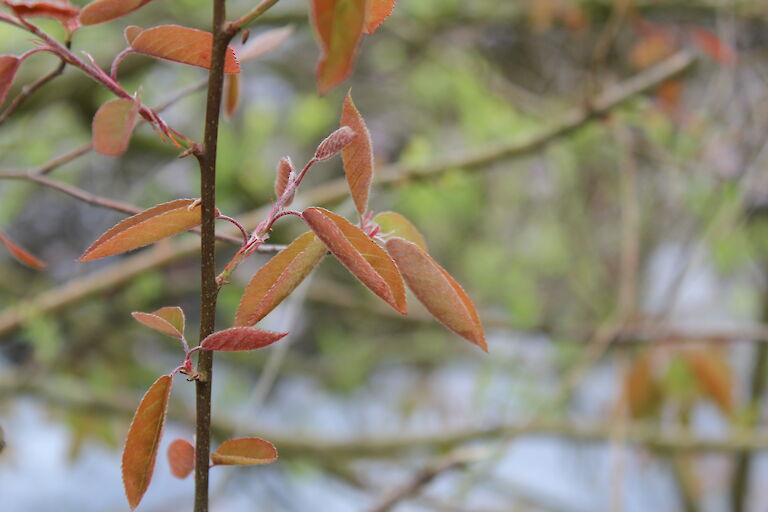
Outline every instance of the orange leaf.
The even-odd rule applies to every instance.
[[[2,232],[0,232],[0,243],[2,243],[13,257],[20,262],[30,267],[42,270],[46,268],[46,264],[18,245]]]
[[[341,125],[350,127],[358,136],[342,150],[342,156],[347,182],[358,211],[362,216],[367,211],[368,199],[374,171],[374,160],[372,143],[368,129],[361,115],[352,101],[351,95],[349,92],[345,99],[341,119]]]
[[[144,30],[133,39],[131,46],[137,52],[154,57],[209,69],[211,65],[212,46],[213,36],[208,32],[176,25],[163,25]],[[240,73],[240,67],[234,49],[230,46],[227,51],[225,60],[224,73]]]
[[[633,362],[625,375],[623,384],[624,394],[623,398],[627,401],[627,405],[630,415],[634,418],[639,418],[646,417],[657,411],[661,401],[661,395],[658,382],[653,373],[652,363],[650,354],[646,353],[637,357]]]
[[[425,239],[414,225],[410,221],[400,214],[395,212],[383,212],[376,215],[373,220],[380,228],[379,234],[387,238],[394,237],[399,237],[414,243],[425,251],[428,251]]]
[[[703,392],[717,404],[723,412],[729,413],[733,408],[733,381],[730,369],[722,354],[709,350],[697,350],[686,353],[685,359]]]
[[[372,291],[395,309],[402,314],[406,314],[407,308],[403,279],[395,264],[387,253],[367,236],[361,229],[353,225],[346,219],[322,208],[309,208],[303,212],[303,218],[332,254],[359,280]]]
[[[79,261],[88,261],[125,252],[142,247],[162,239],[188,230],[201,224],[201,209],[196,199],[180,199],[157,205],[122,221],[107,231],[92,244],[79,259]]]
[[[130,426],[122,457],[122,475],[126,494],[131,509],[136,509],[150,483],[155,463],[165,418],[172,385],[172,380],[170,376],[166,375],[159,378],[150,388],[140,402]]]
[[[386,243],[386,248],[395,261],[409,287],[431,314],[448,328],[486,351],[488,350],[479,316],[472,302],[463,289],[428,253],[415,244],[400,238],[391,238]]]
[[[185,319],[183,311],[180,307],[163,307],[152,313],[135,312],[131,314],[136,320],[146,326],[159,332],[175,338],[181,339],[183,335],[185,323]]]
[[[372,34],[385,19],[390,16],[395,6],[395,0],[369,0],[368,8],[366,12],[364,33],[368,34]]]
[[[130,25],[124,29],[124,37],[130,46],[133,41],[143,30],[142,28],[134,25]]]
[[[250,327],[235,327],[214,333],[205,338],[201,344],[202,350],[223,351],[245,351],[258,349],[268,346],[285,337],[288,333],[278,333]]]
[[[25,18],[30,17],[43,17],[56,19],[66,24],[71,19],[78,16],[80,9],[73,5],[67,0],[3,0],[3,3],[10,7],[17,16]]]
[[[2,55],[4,56],[0,56],[0,106],[2,105],[8,92],[10,89],[16,73],[21,63],[20,59],[14,56]]]
[[[225,113],[228,118],[232,118],[236,112],[240,102],[240,74],[231,74],[226,76],[225,83]]]
[[[713,33],[705,29],[698,27],[692,27],[691,32],[694,43],[711,58],[718,62],[728,65],[732,65],[736,63],[737,57],[735,51]]]
[[[103,104],[95,114],[92,125],[94,149],[99,153],[106,156],[120,156],[127,150],[138,112],[139,104],[135,101],[127,99],[114,99]]]
[[[96,0],[84,7],[80,15],[80,21],[82,25],[90,25],[108,22],[126,15],[142,7],[153,0]]]
[[[326,93],[345,80],[351,72],[353,65],[358,44],[362,36],[366,13],[367,0],[312,0],[312,19],[321,45],[322,55],[318,64],[316,76],[318,90],[321,95]]]
[[[183,439],[175,439],[169,446],[167,452],[167,457],[172,475],[180,479],[184,479],[191,473],[194,468],[195,450],[194,446],[189,442]]]
[[[246,326],[255,324],[263,318],[285,299],[306,277],[319,263],[327,252],[325,245],[312,233],[308,232],[300,236],[263,266],[257,272],[247,285],[236,313],[235,326]]]
[[[290,36],[294,31],[294,26],[288,26],[269,30],[260,34],[252,39],[237,52],[241,62],[257,59],[279,48]]]
[[[211,459],[214,465],[252,465],[265,464],[273,462],[278,458],[277,451],[273,444],[265,440],[253,437],[228,440],[221,444],[216,451],[211,454]]]
[[[284,157],[279,162],[276,174],[275,185],[275,194],[278,199],[282,197],[286,189],[292,173],[293,173],[294,177],[297,173],[295,168],[292,163],[290,157]],[[293,193],[289,196],[283,204],[285,207],[291,204],[295,195],[295,188]]]

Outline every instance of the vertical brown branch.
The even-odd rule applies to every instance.
[[[201,246],[201,286],[200,339],[203,339],[215,330],[215,313],[218,288],[215,279],[216,274],[215,259],[215,194],[216,164],[218,133],[223,86],[224,66],[227,46],[233,35],[224,29],[226,18],[225,0],[213,0],[213,39],[212,58],[208,82],[204,140],[203,149],[198,153],[201,175],[202,235]],[[198,371],[202,378],[196,383],[196,414],[195,493],[194,512],[208,512],[209,465],[211,418],[211,398],[213,353],[208,351],[199,351]]]

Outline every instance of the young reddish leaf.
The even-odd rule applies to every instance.
[[[67,24],[72,18],[77,17],[80,11],[78,7],[73,5],[67,0],[3,0],[3,3],[11,8],[17,16],[24,18],[33,17],[42,17],[55,19]]]
[[[133,41],[143,30],[142,28],[134,25],[130,25],[124,29],[124,37],[129,45],[131,45]]]
[[[180,479],[185,479],[192,471],[194,467],[195,448],[191,443],[183,439],[176,439],[168,446],[167,453],[167,457],[172,475]]]
[[[242,351],[253,350],[265,347],[274,343],[288,334],[286,333],[277,333],[250,327],[235,327],[214,333],[205,338],[201,344],[202,350],[227,351]]]
[[[166,375],[159,378],[150,388],[141,400],[130,426],[122,457],[122,474],[126,495],[131,509],[136,509],[150,483],[155,463],[165,418],[172,385],[172,380],[170,376]]]
[[[137,52],[154,57],[209,69],[211,65],[211,56],[213,35],[208,32],[176,25],[163,25],[144,30],[135,37],[131,43],[132,48]],[[230,46],[227,51],[225,60],[224,73],[240,73],[240,67],[234,49]]]
[[[285,299],[306,277],[319,263],[327,252],[325,245],[311,232],[307,232],[296,239],[257,271],[246,287],[237,311],[234,326],[247,326],[255,324],[263,318]]]
[[[643,36],[630,50],[629,55],[629,59],[633,66],[638,69],[645,69],[673,54],[676,50],[676,44],[672,37],[666,32],[656,29],[652,29],[648,34]]]
[[[281,198],[285,191],[291,176],[296,176],[297,172],[291,161],[290,157],[284,157],[279,162],[276,174],[275,187],[275,193],[277,198]],[[287,199],[284,203],[284,207],[291,204],[295,195],[295,190]]]
[[[372,291],[395,309],[402,314],[406,314],[407,308],[403,279],[395,264],[385,251],[374,242],[359,228],[353,225],[346,219],[322,208],[309,208],[303,212],[303,218],[328,249],[352,274]]]
[[[368,8],[366,12],[364,32],[367,34],[372,34],[385,19],[390,16],[395,6],[395,0],[369,0]]]
[[[166,335],[180,339],[183,337],[185,323],[185,319],[183,311],[180,307],[163,307],[152,313],[135,312],[131,314],[137,321],[148,327]]]
[[[648,352],[639,356],[633,361],[624,377],[622,399],[625,400],[631,417],[636,418],[648,417],[658,411],[661,404],[662,394],[658,382],[653,373],[652,360]]]
[[[324,94],[345,80],[351,72],[354,62],[357,47],[360,40],[365,22],[367,0],[312,0],[312,19],[323,51],[317,69],[317,85],[320,95]]]
[[[374,171],[374,161],[371,137],[363,118],[352,101],[351,95],[349,92],[345,99],[340,124],[348,126],[359,136],[342,150],[343,165],[348,185],[358,211],[362,216],[367,211],[368,199]]]
[[[226,76],[225,81],[225,114],[228,119],[234,116],[240,103],[240,74],[231,74]]]
[[[2,243],[13,257],[20,262],[30,267],[42,270],[46,268],[46,264],[18,245],[2,232],[0,232],[0,243]]]
[[[253,437],[228,440],[221,444],[211,455],[211,459],[214,465],[256,465],[274,462],[278,457],[277,451],[273,444],[265,440]]]
[[[319,144],[316,150],[314,157],[317,161],[327,161],[350,144],[357,136],[355,132],[347,126],[342,126],[342,127],[334,131]]]
[[[718,405],[723,412],[728,413],[733,410],[733,381],[730,368],[724,359],[723,355],[711,350],[696,350],[686,353],[685,359],[696,379],[702,391]]]
[[[201,209],[197,199],[179,199],[158,205],[122,221],[107,231],[92,244],[79,259],[79,261],[88,261],[125,252],[142,247],[162,239],[188,230],[201,224]]]
[[[727,45],[713,33],[700,27],[692,27],[691,32],[694,43],[711,58],[718,62],[728,65],[734,65],[737,59],[735,51]]]
[[[14,56],[2,55],[4,56],[0,56],[0,106],[2,105],[8,92],[10,89],[16,73],[21,63],[20,59]]]
[[[90,25],[108,22],[126,15],[142,7],[153,0],[95,0],[83,8],[79,18],[82,25]]]
[[[478,314],[472,302],[459,284],[425,251],[415,244],[400,238],[391,238],[386,243],[386,248],[395,261],[409,287],[430,313],[448,328],[481,348],[487,352],[488,348]]]
[[[96,113],[92,122],[93,141],[94,149],[99,153],[106,156],[120,156],[127,150],[138,112],[138,102],[127,99],[113,99],[103,104]]]
[[[383,212],[376,215],[373,220],[380,228],[379,235],[385,236],[386,238],[399,237],[414,243],[420,247],[425,251],[428,251],[426,241],[419,231],[410,221],[400,214],[395,212]]]
[[[294,31],[294,27],[290,25],[285,27],[269,30],[255,37],[238,51],[238,54],[241,62],[257,59],[277,49],[291,36]]]

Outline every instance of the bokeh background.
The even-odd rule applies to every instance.
[[[295,32],[279,50],[244,65],[242,104],[221,130],[218,205],[228,215],[246,214],[270,202],[276,163],[285,154],[302,164],[337,123],[348,86],[371,129],[381,183],[372,194],[372,208],[402,212],[424,232],[433,255],[462,283],[481,311],[491,351],[486,355],[430,319],[412,298],[409,318],[392,314],[330,258],[262,326],[292,335],[264,351],[216,357],[214,422],[217,441],[234,434],[262,436],[276,443],[282,459],[272,466],[213,470],[212,511],[734,511],[768,511],[765,408],[768,373],[768,227],[766,209],[768,194],[768,6],[761,0],[403,0],[375,35],[365,38],[352,79],[323,98],[316,95],[313,74],[318,55],[304,0],[283,0],[252,28],[252,35],[291,24]],[[151,381],[180,363],[177,345],[133,321],[128,313],[179,304],[187,312],[188,333],[196,333],[199,279],[195,254],[172,257],[180,244],[194,244],[194,233],[127,255],[81,265],[74,261],[93,240],[125,215],[75,200],[47,186],[0,176],[0,229],[48,263],[47,272],[33,271],[0,254],[0,418],[5,447],[0,455],[0,509],[16,512],[128,510],[120,480],[119,456],[132,412]],[[110,95],[74,69],[67,69],[0,126],[0,171],[32,170],[89,142],[91,116]],[[48,178],[141,207],[197,194],[197,165],[139,127],[124,158],[112,159],[88,153],[56,169]],[[164,0],[113,23],[81,30],[72,47],[90,52],[104,68],[124,46],[123,27],[174,23],[208,29],[209,1]],[[121,82],[155,106],[206,77],[203,70],[132,55],[121,65]],[[140,511],[190,510],[193,483],[172,478],[162,457]],[[338,158],[313,169],[298,205],[317,199],[352,218],[354,206],[337,193],[342,171]],[[193,386],[177,380],[163,444],[193,435]],[[170,124],[200,139],[204,96],[191,92],[163,113]],[[243,286],[267,255],[244,264],[220,296],[218,326],[230,326]],[[24,63],[10,95],[56,66],[55,59],[37,54]],[[2,24],[0,53],[18,54],[32,46],[27,34]],[[279,222],[271,242],[288,243],[303,228],[290,218]],[[242,13],[253,1],[230,0],[229,13]],[[235,251],[221,245],[220,263]],[[55,21],[41,24],[61,36]],[[143,272],[130,269],[150,259]]]

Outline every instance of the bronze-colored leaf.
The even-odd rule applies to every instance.
[[[261,267],[247,285],[236,313],[235,326],[246,326],[255,324],[263,318],[285,299],[306,277],[319,263],[327,252],[325,245],[312,233],[308,232],[300,236]]]
[[[79,261],[88,261],[125,252],[142,247],[162,239],[188,230],[201,224],[201,209],[197,200],[193,199],[179,199],[158,205],[122,221],[107,231],[92,244],[79,259]]]
[[[233,117],[239,107],[241,94],[241,81],[240,74],[230,74],[225,76],[225,114],[228,119]]]
[[[407,308],[403,279],[395,264],[387,253],[367,236],[361,229],[353,225],[346,219],[322,208],[307,208],[303,214],[303,218],[314,232],[323,242],[331,253],[361,282],[401,314],[406,314]]]
[[[157,58],[178,62],[203,68],[210,69],[211,63],[213,37],[211,33],[204,31],[176,25],[163,25],[144,30],[136,36],[131,43],[131,47],[137,52]],[[234,49],[230,46],[226,52],[224,72],[229,74],[240,72],[240,67]]]
[[[69,23],[71,19],[77,17],[80,11],[78,7],[73,5],[67,0],[2,0],[4,4],[10,7],[17,16],[25,18],[36,17],[52,18],[60,21],[65,25]]]
[[[448,328],[481,348],[487,352],[488,348],[479,316],[472,302],[463,289],[430,255],[416,244],[400,238],[392,238],[386,241],[386,249],[395,261],[409,287],[420,301],[435,318]]]
[[[369,0],[368,8],[366,12],[364,32],[367,34],[372,34],[385,19],[390,16],[395,6],[395,0]]]
[[[202,350],[223,351],[244,351],[253,350],[265,347],[272,344],[286,336],[288,333],[278,333],[250,327],[235,327],[216,332],[205,338],[201,344]]]
[[[362,216],[367,210],[369,194],[374,172],[374,160],[372,143],[369,131],[361,115],[352,101],[351,95],[349,92],[345,99],[341,119],[341,125],[350,127],[357,135],[355,139],[342,150],[342,156],[347,183],[358,211]]]
[[[385,236],[386,238],[399,237],[414,243],[425,251],[428,251],[425,239],[414,225],[410,221],[400,214],[395,212],[383,212],[376,215],[373,220],[380,228],[379,235]]]
[[[297,172],[291,161],[290,157],[285,157],[280,160],[276,173],[275,188],[276,199],[278,199],[282,197],[292,176],[295,177]],[[283,206],[287,206],[291,204],[295,195],[295,188],[294,192],[284,201]]]
[[[11,255],[18,261],[32,268],[42,270],[46,268],[46,264],[42,261],[21,247],[2,232],[0,232],[0,241],[6,248]]]
[[[278,456],[277,451],[273,444],[263,439],[253,437],[228,440],[221,444],[211,455],[211,459],[214,465],[255,465],[271,463],[277,460]]]
[[[16,56],[4,55],[0,57],[0,106],[3,104],[8,92],[12,86],[13,80],[20,65],[21,61]]]
[[[168,405],[172,384],[171,376],[166,375],[159,378],[150,388],[141,400],[130,426],[122,457],[122,474],[126,495],[131,509],[135,509],[139,504],[151,481]]]
[[[152,313],[133,312],[132,315],[137,321],[152,329],[172,337],[180,339],[183,337],[185,323],[185,319],[183,311],[180,307],[163,307]]]
[[[717,351],[701,349],[688,351],[685,355],[685,360],[692,372],[702,392],[715,402],[724,413],[730,413],[733,409],[733,379],[731,370],[723,355]]]
[[[312,0],[312,19],[321,45],[322,53],[317,69],[317,84],[318,90],[321,95],[326,93],[346,79],[352,71],[357,47],[362,35],[365,22],[367,0]]]
[[[82,25],[91,25],[108,22],[126,15],[138,9],[151,2],[153,0],[95,0],[83,8],[79,18]]]
[[[138,102],[123,98],[111,100],[103,104],[95,114],[92,125],[92,136],[94,149],[102,155],[115,157],[121,155],[127,150],[134,127],[139,108]]]
[[[195,448],[190,442],[183,439],[176,439],[168,446],[167,453],[167,457],[172,475],[180,479],[184,479],[194,470],[195,454]]]

